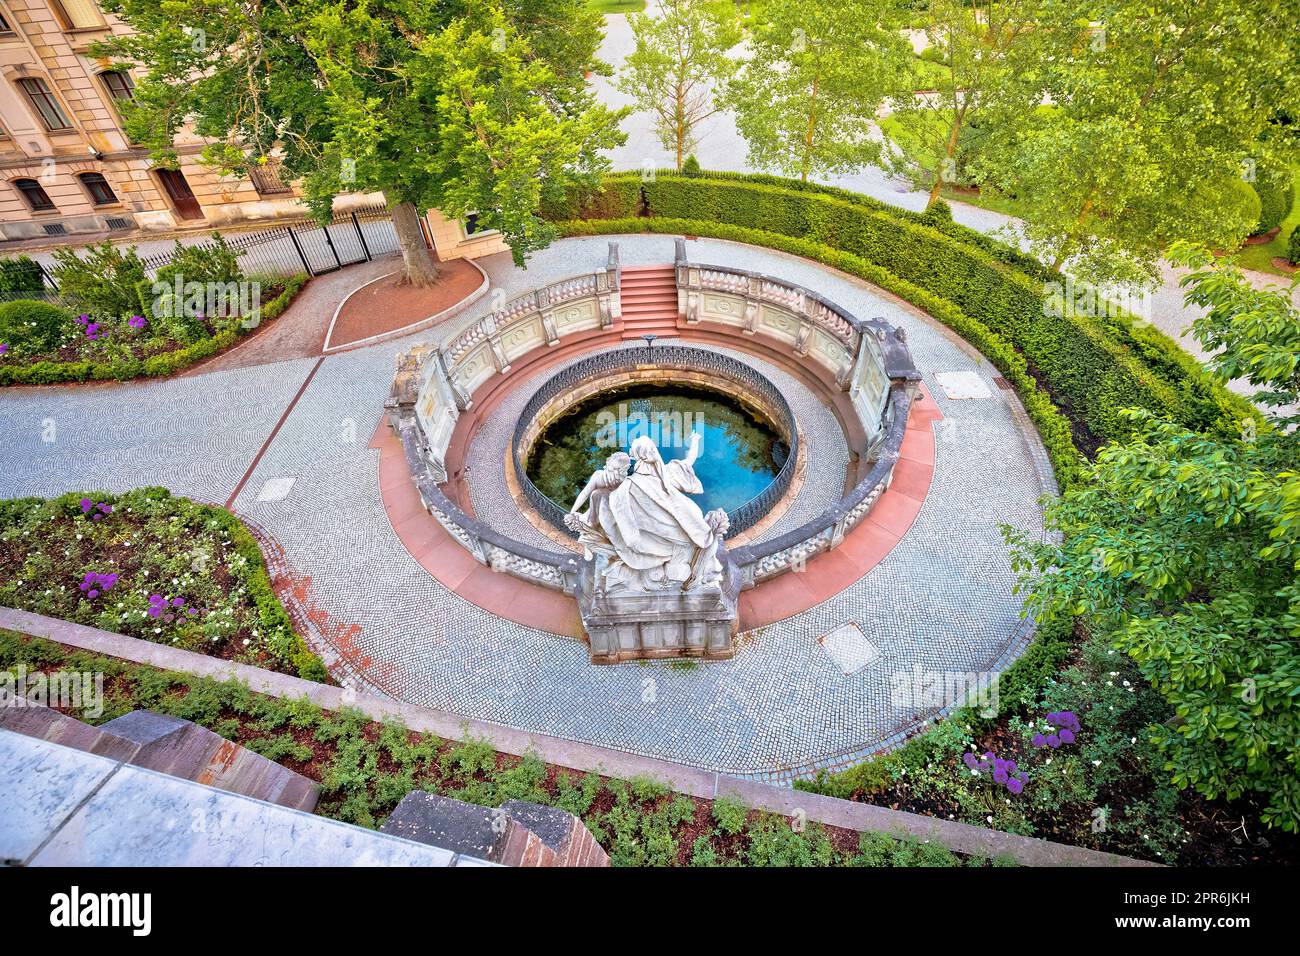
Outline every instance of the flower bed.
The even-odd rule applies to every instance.
[[[58,329],[49,347],[21,350],[0,341],[0,381],[0,385],[32,385],[95,380],[119,380],[170,375],[233,346],[244,335],[281,315],[309,280],[305,273],[262,286],[266,301],[255,315],[224,318],[199,317],[186,339],[163,329],[152,319],[136,313],[121,321],[97,318],[90,313],[76,313],[48,303],[21,300],[0,305],[0,311],[37,310]]]
[[[79,651],[70,651],[52,642],[0,630],[0,670],[24,666],[44,672],[63,669],[104,674],[104,710],[92,719],[71,708],[63,711],[95,724],[141,708],[192,720],[322,784],[322,795],[316,813],[367,827],[378,827],[406,793],[418,788],[490,807],[514,799],[556,806],[581,818],[617,866],[924,866],[984,865],[990,860],[959,857],[938,844],[829,827],[812,822],[797,831],[789,818],[752,810],[732,799],[704,800],[672,792],[665,784],[649,779],[620,780],[546,764],[533,755],[520,758],[498,754],[487,740],[469,739],[458,742],[409,731],[399,724],[374,722],[356,710],[324,711],[305,699],[286,701],[257,694],[238,682],[197,678]]]
[[[280,315],[309,279],[305,274],[262,281],[244,274],[237,252],[217,232],[208,242],[188,246],[178,242],[164,265],[152,273],[133,247],[119,247],[107,242],[81,250],[58,249],[51,272],[58,292],[0,303],[0,384],[30,384],[167,375],[231,346],[239,337]],[[27,288],[18,281],[30,277],[30,262],[17,259],[0,271],[5,288]]]
[[[142,488],[118,496],[100,492],[70,493],[54,499],[29,498],[0,501],[0,604],[136,637],[298,675],[313,680],[329,680],[322,662],[307,649],[274,592],[257,542],[233,514],[223,508],[195,503],[160,488]]]
[[[1176,789],[1146,728],[1172,716],[1162,697],[1144,681],[1128,658],[1099,639],[1076,635],[1073,648],[1059,627],[1049,627],[1036,645],[1039,659],[1015,673],[1020,661],[1002,677],[1004,686],[1010,677],[1011,700],[1003,694],[997,719],[983,719],[975,709],[960,710],[894,752],[837,773],[797,782],[796,788],[1170,864],[1193,865],[1235,865],[1300,861],[1300,837],[1259,827],[1260,807],[1250,801],[1207,801],[1192,792]],[[1060,668],[1044,675],[1041,663],[1055,656]]]

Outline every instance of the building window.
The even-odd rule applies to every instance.
[[[13,182],[14,187],[20,192],[33,211],[40,211],[55,210],[55,205],[43,188],[35,179],[18,179]]]
[[[111,97],[117,102],[132,102],[134,98],[134,82],[128,73],[117,71],[103,71],[99,75]]]
[[[53,131],[69,130],[73,127],[43,78],[36,77],[19,78],[18,83],[27,95],[33,106],[40,115],[48,130]]]
[[[287,194],[292,192],[291,187],[282,181],[280,163],[272,161],[264,165],[255,166],[250,169],[250,178],[257,191],[261,195]]]
[[[80,174],[78,178],[86,189],[95,205],[103,205],[117,203],[117,197],[106,179],[102,174],[92,172]]]
[[[105,22],[94,0],[53,0],[52,4],[56,11],[60,15],[66,29],[71,30],[100,28],[104,26]]]
[[[0,11],[0,37],[11,36],[15,35],[14,31],[7,21],[6,17]]]

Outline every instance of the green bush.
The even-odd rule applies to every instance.
[[[146,278],[145,268],[134,247],[122,249],[106,241],[99,245],[88,247],[84,258],[68,247],[53,252],[56,263],[51,272],[58,286],[60,296],[71,308],[103,321],[123,321],[140,312],[137,288]]]
[[[702,168],[696,156],[693,153],[688,156],[683,164],[682,174],[691,177],[697,177],[702,175]]]
[[[1289,263],[1293,265],[1300,265],[1300,224],[1291,233],[1288,241],[1286,257]]]
[[[140,377],[158,377],[170,375],[212,356],[234,344],[247,329],[236,323],[191,345],[143,359],[132,358],[101,361],[86,359],[68,362],[44,361],[28,365],[0,364],[0,385],[38,385],[95,380],[127,380]],[[284,281],[284,291],[261,308],[261,320],[268,321],[281,315],[309,279],[305,274],[298,274]]]
[[[45,292],[45,285],[40,266],[28,256],[23,255],[14,258],[0,259],[0,299],[8,299],[24,297],[34,297]]]
[[[7,343],[15,356],[25,353],[38,354],[58,348],[73,329],[75,324],[72,314],[65,309],[42,301],[20,299],[0,304],[0,342]]]
[[[258,543],[240,520],[225,508],[193,502],[159,487],[144,487],[117,496],[101,491],[72,492],[52,499],[31,498],[0,500],[0,604],[192,650],[274,665],[312,680],[328,679],[322,664],[309,650],[275,593]],[[186,600],[205,611],[193,619],[181,618],[160,637],[158,622],[146,614],[144,596],[154,588],[176,587]],[[74,585],[83,571],[110,569],[122,575],[113,607],[83,598]],[[112,508],[109,518],[94,523],[85,517],[83,498]],[[147,547],[121,546],[138,535],[152,544]],[[232,643],[243,633],[256,637],[252,647]],[[195,565],[224,568],[221,577],[202,572]],[[11,546],[20,541],[25,547],[15,552]]]
[[[1290,212],[1295,199],[1293,178],[1290,168],[1285,166],[1274,167],[1261,165],[1256,171],[1257,175],[1252,185],[1260,203],[1259,221],[1251,235],[1256,236],[1265,234],[1280,226]]]
[[[657,220],[676,221],[678,231],[717,236],[724,225],[748,230],[752,238],[742,240],[783,248],[842,268],[836,260],[847,253],[858,266],[846,269],[903,296],[932,314],[937,301],[949,315],[954,307],[962,314],[961,324],[977,324],[1010,345],[1052,397],[1095,444],[1129,435],[1132,425],[1118,413],[1124,407],[1141,406],[1191,427],[1237,432],[1241,417],[1252,414],[1249,404],[1216,385],[1178,345],[1159,332],[1124,315],[1101,318],[1049,314],[1046,282],[1061,279],[1006,247],[951,224],[928,224],[921,214],[907,213],[825,188],[811,189],[772,177],[707,174],[695,179],[661,172],[647,181],[621,175],[608,178],[603,193],[625,196],[628,187],[640,184],[650,218],[621,228],[668,232]],[[569,232],[604,231],[591,223],[563,223]],[[900,284],[926,294],[922,297],[900,290]],[[806,251],[791,248],[790,239],[797,239]],[[762,236],[782,236],[780,243]]]

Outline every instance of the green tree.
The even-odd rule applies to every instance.
[[[724,103],[736,113],[737,127],[748,143],[750,165],[798,176],[804,181],[818,174],[850,172],[881,160],[881,144],[875,124],[877,110],[885,100],[906,90],[906,63],[911,51],[897,27],[897,10],[891,0],[771,0],[756,8],[749,55],[728,88]]]
[[[536,214],[542,195],[591,184],[607,165],[599,151],[619,143],[618,114],[594,103],[583,74],[597,68],[598,18],[578,0],[377,0],[359,4],[330,0],[108,0],[107,6],[136,31],[98,46],[95,51],[138,66],[142,73],[126,123],[131,137],[150,147],[160,165],[176,163],[175,137],[185,126],[209,140],[201,158],[224,172],[241,174],[276,157],[290,177],[300,180],[311,211],[325,221],[339,193],[382,190],[391,205],[408,282],[424,286],[437,275],[419,226],[420,214],[432,207],[456,217],[475,210],[483,227],[501,229],[518,262],[552,236]]]
[[[931,48],[940,55],[935,58],[913,58],[915,88],[922,84],[933,89],[924,95],[902,95],[893,100],[892,138],[901,149],[894,157],[895,170],[911,177],[920,188],[928,189],[927,209],[937,201],[944,186],[957,180],[959,147],[969,119],[975,119],[984,103],[1004,90],[1008,56],[1029,37],[1038,0],[993,0],[981,5],[962,0],[931,0],[925,12],[925,29]]]
[[[1294,93],[1294,84],[1283,79],[1297,70],[1287,35],[1295,30],[1295,0],[1110,0],[1084,8],[1075,0],[1042,0],[1030,42],[1017,44],[978,170],[985,182],[1016,198],[1023,210],[1024,235],[1034,252],[1058,271],[1068,260],[1075,271],[1096,281],[1140,282],[1154,279],[1161,249],[1181,238],[1220,248],[1234,248],[1252,229],[1251,191],[1239,188],[1246,161],[1259,154],[1257,140],[1275,111],[1287,105],[1270,98]]]
[[[728,52],[739,43],[742,34],[738,17],[732,4],[719,4],[710,0],[662,0],[659,17],[636,13],[628,19],[635,38],[635,50],[627,57],[618,88],[633,98],[638,108],[651,114],[662,145],[674,154],[676,170],[681,171],[685,157],[698,143],[697,126],[720,109],[713,91],[728,81],[735,71],[735,62]]]
[[[1238,439],[1203,435],[1131,410],[1137,431],[1131,440],[1102,448],[1085,484],[1047,505],[1045,526],[1062,537],[1058,544],[1008,531],[1030,609],[1082,614],[1137,664],[1144,677],[1166,698],[1174,716],[1150,729],[1176,784],[1212,798],[1252,795],[1263,805],[1262,821],[1293,832],[1300,828],[1300,495],[1300,440],[1294,431],[1246,421]],[[1222,349],[1211,369],[1220,379],[1243,377],[1262,386],[1266,402],[1280,409],[1276,424],[1291,423],[1300,394],[1300,317],[1282,290],[1254,290],[1230,264],[1217,263],[1203,250],[1179,244],[1172,252],[1177,261],[1194,269],[1185,279],[1188,303],[1208,309],[1193,331],[1207,350]]]

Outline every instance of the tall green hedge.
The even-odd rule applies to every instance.
[[[1194,428],[1238,432],[1240,419],[1253,414],[1249,404],[1216,385],[1187,353],[1159,331],[1125,316],[1090,318],[1052,315],[1044,307],[1044,282],[1059,279],[1015,250],[942,219],[904,212],[841,190],[797,184],[774,177],[708,173],[698,178],[661,173],[651,177],[620,173],[607,178],[605,187],[595,198],[546,211],[558,218],[586,220],[643,217],[711,222],[798,239],[851,255],[952,306],[1010,344],[1025,359],[1029,372],[1095,443],[1126,436],[1131,426],[1118,415],[1121,408],[1138,405]]]

